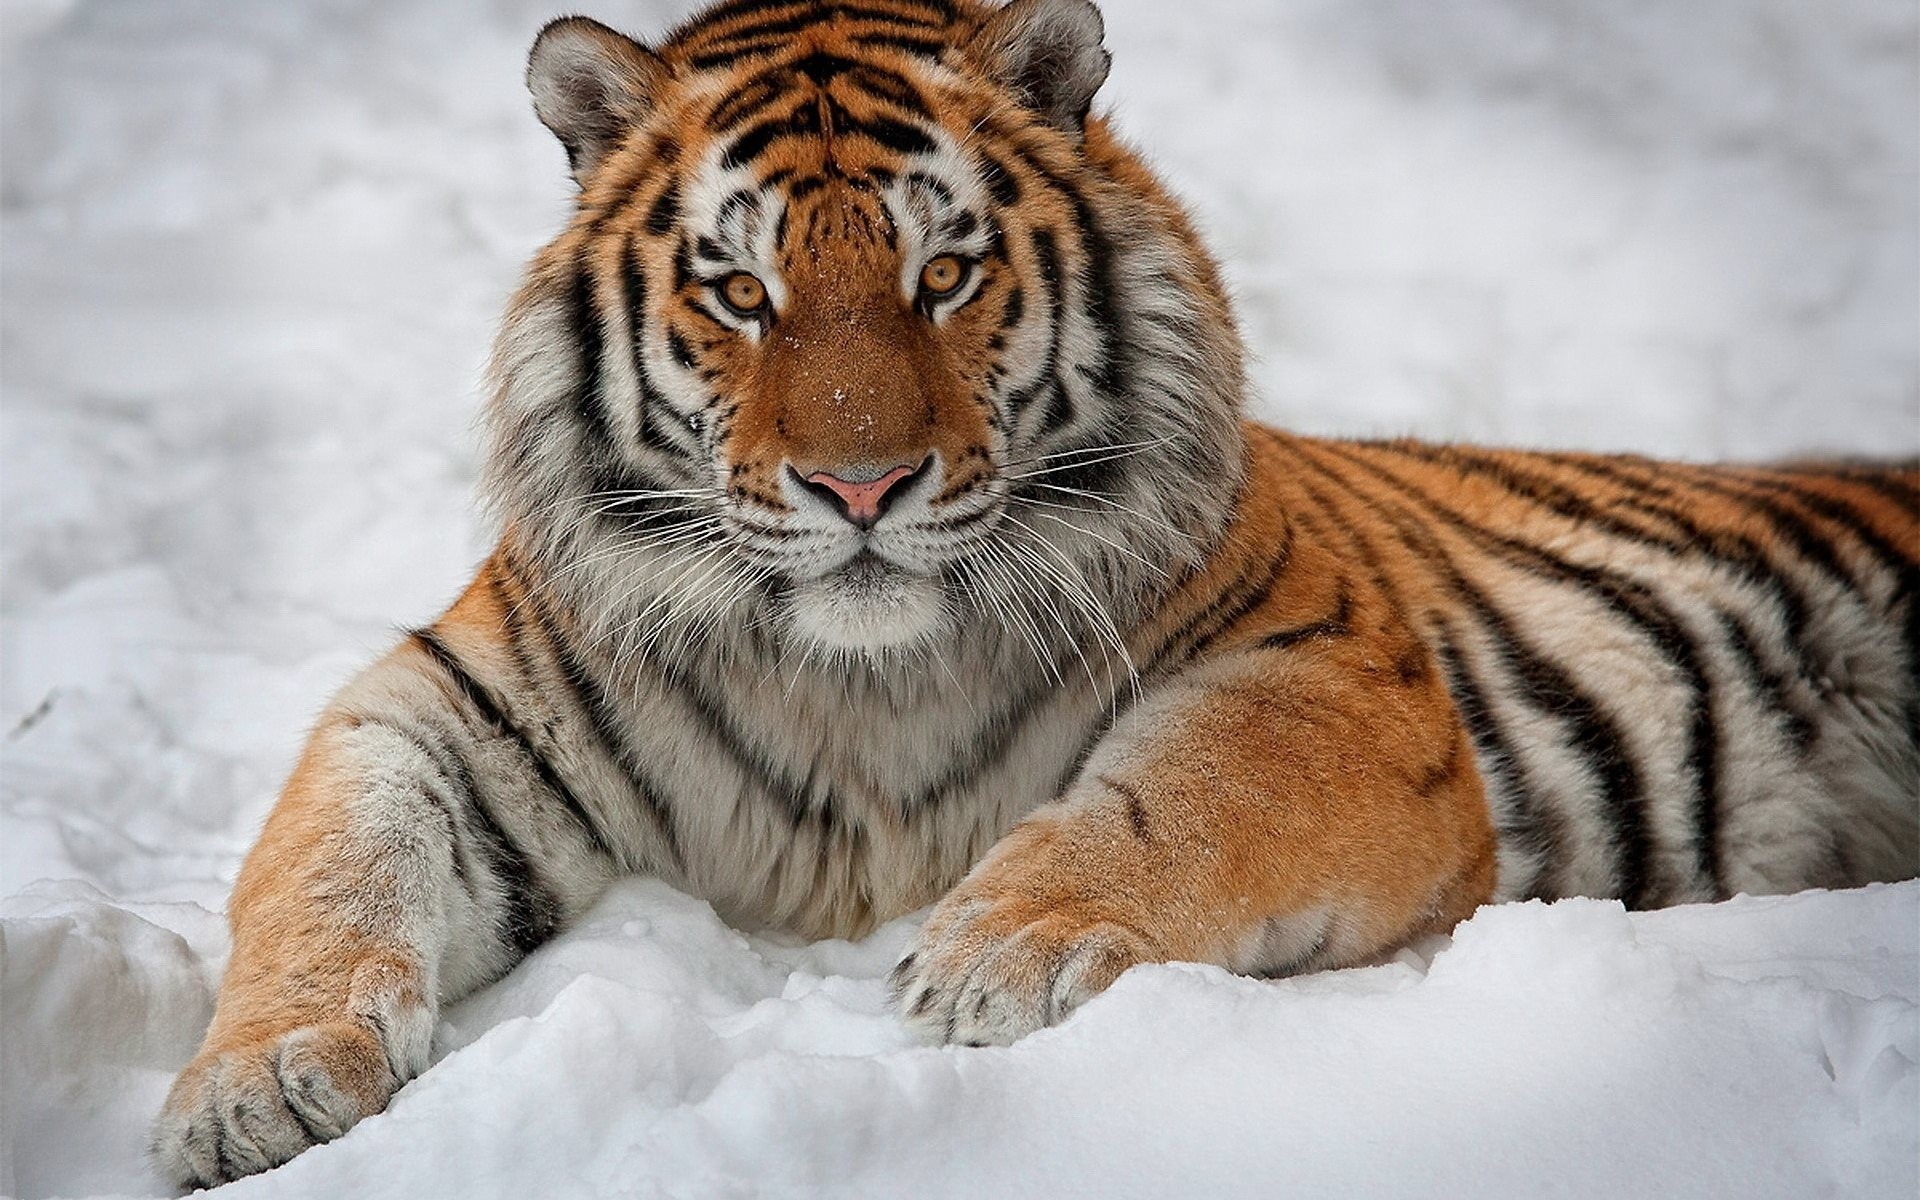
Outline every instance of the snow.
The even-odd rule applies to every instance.
[[[396,1097],[389,1112],[269,1175],[233,1185],[233,1195],[1036,1196],[1303,1195],[1912,1196],[1920,1156],[1920,957],[1913,942],[1918,883],[1635,915],[1599,900],[1489,907],[1430,950],[1387,965],[1283,981],[1255,981],[1194,965],[1137,969],[1067,1022],[1002,1051],[916,1047],[886,1007],[884,975],[913,927],[903,918],[858,945],[748,938],[724,926],[707,906],[652,880],[619,884],[576,930],[541,950],[502,983],[449,1010],[437,1036],[438,1063]],[[42,886],[7,903],[7,1014],[33,1038],[10,1037],[5,1068],[17,1194],[151,1190],[131,1147],[209,1014],[218,922],[195,905],[127,905],[70,883]]]
[[[14,1],[0,26],[5,155],[0,214],[0,1193],[161,1195],[140,1154],[147,1120],[204,1027],[224,955],[223,896],[314,711],[349,670],[453,596],[487,541],[471,504],[479,364],[515,273],[567,206],[562,156],[528,111],[520,63],[550,4]],[[742,937],[688,896],[636,879],[508,978],[444,1015],[435,1067],[347,1137],[234,1190],[279,1195],[1477,1195],[1914,1196],[1920,1179],[1920,884],[1629,915],[1601,901],[1496,908],[1391,965],[1275,983],[1183,966],[1138,969],[1064,1025],[1001,1051],[914,1047],[886,1011],[880,979],[914,927],[909,917],[854,945]],[[1695,458],[1813,451],[1920,454],[1920,221],[1916,12],[1908,0],[1455,0],[1109,1],[1110,106],[1198,210],[1241,301],[1263,413],[1298,428],[1640,450]],[[679,6],[631,4],[601,14],[637,31],[662,29]]]

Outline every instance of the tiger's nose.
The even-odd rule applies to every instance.
[[[834,471],[817,471],[803,474],[789,463],[788,470],[801,486],[826,500],[847,520],[862,530],[871,529],[897,498],[922,475],[931,460],[930,456],[919,464],[868,469],[856,467],[838,468]]]

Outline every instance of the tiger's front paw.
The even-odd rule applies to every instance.
[[[399,1083],[378,1032],[351,1019],[302,1027],[283,1035],[225,1051],[204,1051],[176,1079],[152,1133],[153,1160],[170,1179],[185,1187],[210,1187],[281,1165],[310,1146],[336,1138],[362,1118],[383,1110]]]
[[[892,993],[907,1023],[930,1040],[976,1045],[1005,1045],[1037,1029],[1057,1023],[1135,964],[1161,960],[1142,935],[1120,924],[1079,910],[1073,903],[1039,902],[1014,890],[993,894],[993,888],[968,881],[935,907],[914,948],[896,965],[891,978]]]

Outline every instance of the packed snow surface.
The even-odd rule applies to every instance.
[[[205,1027],[226,947],[219,913],[236,867],[324,696],[404,624],[428,620],[455,593],[487,542],[471,504],[479,363],[515,273],[568,205],[561,153],[527,109],[521,57],[553,3],[10,2],[4,11],[0,426],[0,931],[0,1191],[15,1196],[163,1193],[141,1157],[146,1122]],[[887,1012],[880,981],[916,918],[853,945],[745,937],[659,882],[633,880],[501,983],[445,1013],[435,1067],[347,1137],[234,1189],[236,1195],[1011,1196],[1916,1196],[1920,1186],[1920,884],[1627,915],[1602,901],[1495,908],[1389,965],[1272,983],[1184,965],[1138,969],[1064,1025],[1002,1050],[915,1047]],[[1241,301],[1263,414],[1310,432],[1396,433],[1710,457],[1812,452],[1920,453],[1920,280],[1915,9],[1909,0],[1130,0],[1107,0],[1111,109],[1195,205]],[[631,3],[595,13],[638,33],[664,28],[679,6]]]

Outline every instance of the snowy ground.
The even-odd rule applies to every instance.
[[[478,365],[514,273],[566,206],[561,154],[531,117],[519,81],[523,50],[553,3],[8,2],[0,19],[5,154],[0,169],[0,920],[0,1193],[157,1195],[140,1155],[145,1122],[202,1031],[226,947],[218,913],[236,866],[322,697],[401,624],[426,620],[454,594],[486,542],[470,507]],[[439,1065],[346,1139],[235,1190],[282,1195],[952,1195],[1915,1196],[1920,1184],[1920,884],[1630,916],[1599,902],[1496,909],[1388,967],[1268,984],[1182,966],[1135,971],[1065,1026],[1002,1051],[912,1048],[883,1009],[880,976],[911,930],[909,919],[856,946],[741,938],[686,896],[637,880],[507,980],[447,1014]],[[1915,10],[1910,0],[1131,0],[1108,0],[1113,108],[1201,211],[1242,301],[1266,414],[1299,427],[1741,457],[1808,450],[1920,453],[1920,229]],[[594,12],[636,31],[662,28],[677,6],[634,4]]]

